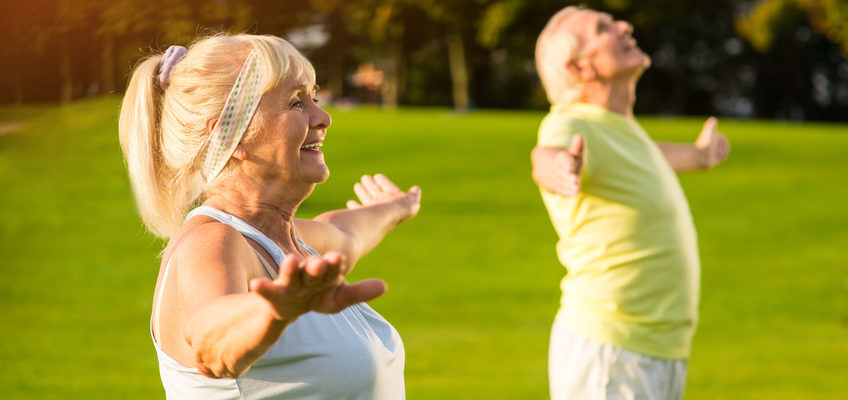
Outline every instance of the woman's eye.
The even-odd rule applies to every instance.
[[[290,105],[290,108],[303,108],[303,101],[299,100],[297,100]]]
[[[313,103],[317,104],[318,102],[319,104],[319,99],[315,98],[312,99]]]

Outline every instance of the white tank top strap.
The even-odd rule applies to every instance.
[[[268,262],[260,252],[254,248],[254,251],[262,263],[269,275],[270,275],[271,279],[276,279],[278,275],[277,269],[276,269],[268,263]]]
[[[160,333],[160,321],[159,321],[161,305],[162,300],[164,291],[165,283],[168,277],[170,264],[170,258],[165,267],[161,283],[160,283],[156,298],[154,305],[152,319],[151,323],[153,328],[154,341],[158,342],[161,338]]]
[[[214,218],[220,222],[230,226],[238,231],[243,235],[257,242],[271,255],[275,262],[279,265],[285,257],[283,251],[274,242],[261,232],[241,219],[220,210],[207,206],[199,206],[187,214],[186,221],[197,215],[205,215]]]
[[[206,215],[232,227],[238,231],[243,235],[259,243],[272,257],[277,265],[280,265],[285,257],[284,252],[269,238],[264,234],[246,222],[232,215],[209,206],[199,206],[188,213],[186,220],[198,215]],[[298,243],[311,254],[315,255],[319,255],[315,250],[310,247],[299,238],[297,238]]]

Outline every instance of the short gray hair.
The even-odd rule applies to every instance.
[[[579,6],[570,6],[561,10],[551,17],[547,24],[540,34],[537,40],[535,53],[537,70],[549,101],[552,105],[573,103],[580,94],[583,86],[581,82],[568,72],[565,66],[568,62],[578,57],[580,52],[578,37],[570,32],[558,32],[560,25],[568,18],[577,12],[586,9]]]

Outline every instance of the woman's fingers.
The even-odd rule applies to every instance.
[[[381,191],[396,192],[400,192],[400,189],[388,178],[385,175],[377,173],[379,174],[375,174],[373,178],[376,184],[380,187]]]
[[[372,300],[380,296],[385,292],[387,287],[384,281],[377,279],[368,279],[351,285],[343,284],[336,288],[332,301],[332,307],[337,310],[341,310],[355,304]]]
[[[249,287],[250,291],[255,292],[261,296],[267,299],[271,300],[278,295],[277,287],[269,278],[258,278],[252,279],[249,283]]]
[[[363,205],[366,205],[373,201],[373,197],[363,184],[358,182],[359,183],[354,184],[354,191],[357,196],[360,200]]]
[[[369,175],[363,175],[361,179],[361,184],[372,197],[378,197],[382,190],[373,177]]]
[[[317,286],[324,282],[325,274],[328,268],[327,262],[321,258],[317,257],[308,257],[300,274],[302,285],[302,292],[305,294],[312,290]]]
[[[360,202],[348,201],[346,206],[350,209],[371,205],[376,203],[394,201],[399,199],[406,195],[416,199],[420,198],[420,189],[416,186],[412,188],[407,193],[397,187],[397,185],[386,176],[378,173],[373,176],[367,175],[363,175],[361,182],[354,184],[354,191],[359,198]]]
[[[330,251],[322,257],[314,256],[308,258],[304,267],[302,275],[303,286],[305,290],[313,291],[319,291],[337,285],[342,279],[342,272],[343,256],[338,251]]]
[[[273,282],[284,287],[290,287],[294,284],[299,286],[299,279],[295,279],[301,266],[301,258],[296,254],[292,253],[285,256],[284,260],[280,265],[278,271],[278,277]]]

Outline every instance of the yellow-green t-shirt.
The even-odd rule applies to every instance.
[[[558,236],[557,255],[567,272],[561,284],[562,292],[560,315],[575,331],[625,349],[660,358],[685,358],[689,356],[691,341],[697,323],[700,271],[696,234],[687,200],[676,176],[657,146],[636,121],[594,105],[576,103],[566,106],[554,106],[540,125],[538,142],[539,146],[568,147],[574,134],[581,133],[585,140],[585,154],[580,193],[571,197],[561,196],[542,190],[542,196]]]

